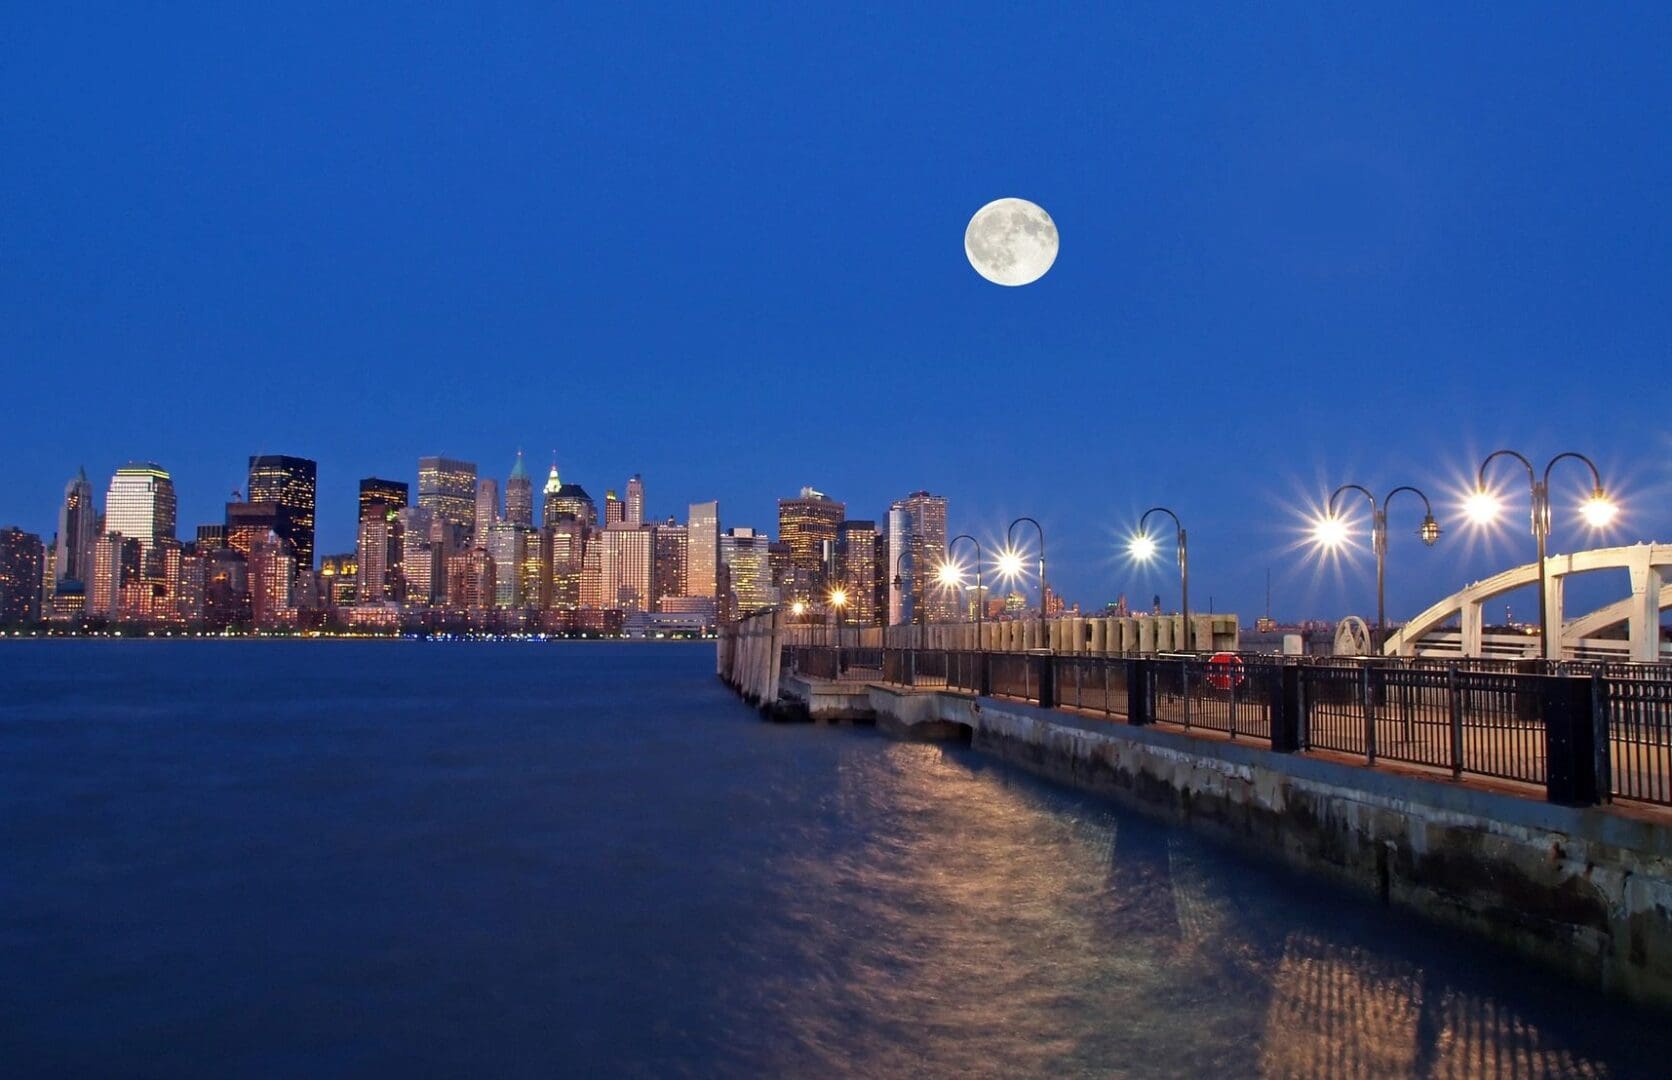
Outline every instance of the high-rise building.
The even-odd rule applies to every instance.
[[[402,547],[400,563],[400,595],[409,603],[425,606],[435,603],[444,586],[445,574],[442,550],[432,539],[434,532],[434,518],[430,511],[420,507],[409,507],[396,512]]]
[[[356,602],[358,590],[358,559],[356,553],[342,553],[321,558],[320,575],[328,605],[334,607],[348,607]]]
[[[15,526],[0,531],[0,625],[20,625],[38,621],[42,618],[41,599],[41,585],[47,563],[45,546],[38,535],[24,532]]]
[[[789,560],[796,573],[784,575],[792,591],[784,599],[808,601],[821,599],[830,582],[839,525],[846,516],[846,506],[809,487],[803,487],[798,498],[779,500],[779,541],[789,546]]]
[[[66,485],[63,503],[60,510],[53,562],[55,579],[59,581],[72,580],[85,583],[91,571],[90,561],[93,543],[98,534],[98,516],[92,487],[83,468]]]
[[[361,603],[374,603],[397,598],[399,593],[400,560],[403,550],[399,513],[387,510],[384,515],[371,517],[359,523],[356,558],[357,566],[357,600]]]
[[[687,571],[689,536],[688,528],[670,516],[667,521],[654,527],[655,568],[654,575],[655,611],[663,611],[663,601],[669,597],[682,597],[687,595],[688,583]]]
[[[573,515],[564,515],[546,526],[550,550],[547,560],[548,583],[546,587],[546,605],[550,610],[575,611],[580,605],[580,584],[584,561],[587,526]]]
[[[227,548],[226,528],[224,524],[205,524],[197,526],[195,536],[195,550],[200,553]]]
[[[528,529],[533,526],[533,501],[532,482],[526,470],[523,453],[519,449],[513,468],[507,481],[505,493],[505,521]]]
[[[399,511],[409,506],[409,486],[404,482],[371,477],[359,480],[358,511],[357,521],[364,521],[369,514],[379,512],[376,508],[381,506],[384,513],[390,510]]]
[[[589,526],[596,524],[597,518],[595,505],[590,496],[581,485],[570,483],[562,483],[555,492],[547,496],[545,510],[547,523],[567,515],[571,516]]]
[[[718,598],[719,514],[717,501],[690,504],[688,515],[687,596]]]
[[[624,524],[629,528],[637,529],[645,524],[644,484],[640,474],[635,474],[627,481],[624,514]]]
[[[600,533],[600,562],[602,607],[628,612],[652,610],[655,556],[653,530],[620,528]]]
[[[610,529],[623,527],[625,523],[625,508],[614,489],[606,491],[605,502],[604,525],[606,529]]]
[[[252,625],[257,629],[270,629],[293,624],[295,620],[293,589],[296,573],[296,559],[287,540],[275,533],[270,533],[256,541],[252,553],[247,562]]]
[[[107,533],[95,540],[93,560],[93,579],[90,583],[86,608],[89,618],[115,619],[120,617],[122,596],[131,583],[139,579],[143,563],[143,547],[139,540],[125,537],[118,533]]]
[[[839,580],[833,584],[845,590],[849,607],[843,618],[857,625],[874,625],[877,621],[877,603],[876,547],[879,533],[873,520],[844,520],[839,527],[837,542],[837,560]]]
[[[957,616],[958,598],[935,584],[938,568],[947,558],[947,499],[919,490],[891,504],[888,522],[890,593],[890,623],[949,620]],[[900,585],[891,584],[896,577]]]
[[[116,470],[107,492],[103,530],[138,542],[142,550],[148,550],[160,540],[175,538],[177,506],[174,487],[169,473],[156,464],[133,462]]]
[[[257,542],[271,533],[284,536],[280,528],[289,522],[289,511],[276,502],[230,502],[225,505],[225,546],[240,552],[248,561]]]
[[[278,504],[285,512],[275,529],[276,534],[290,543],[298,569],[312,570],[315,550],[316,488],[317,465],[313,460],[283,455],[257,455],[250,457],[247,499],[250,503],[271,502]]]
[[[524,591],[524,578],[521,570],[528,558],[528,549],[532,530],[507,521],[494,524],[487,530],[486,549],[495,566],[495,592],[493,606],[501,608],[519,608],[527,605],[528,599]]]
[[[779,599],[771,584],[769,549],[769,539],[748,527],[737,527],[728,530],[719,537],[719,559],[726,572],[729,586],[728,614],[733,617],[774,604]]]
[[[242,555],[230,549],[218,549],[205,554],[204,621],[206,627],[216,630],[245,625],[250,621],[250,602],[248,572],[248,564]]]
[[[467,536],[474,526],[477,489],[477,469],[475,464],[441,457],[420,457],[419,462],[419,485],[418,506],[429,510],[440,520],[454,526],[455,536]]]
[[[550,525],[555,521],[559,512],[557,502],[560,493],[563,487],[559,473],[555,456],[543,489],[542,514],[541,525]]]
[[[495,480],[485,477],[478,480],[473,512],[473,535],[478,546],[485,545],[490,529],[502,520],[500,512],[498,486]]]

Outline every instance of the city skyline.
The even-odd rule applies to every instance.
[[[710,497],[764,528],[777,499],[811,483],[875,518],[904,489],[945,493],[970,532],[1027,514],[1045,523],[1064,591],[1088,601],[1122,590],[1121,535],[1148,505],[1173,505],[1189,523],[1203,605],[1261,611],[1270,567],[1278,614],[1366,611],[1372,587],[1284,556],[1303,506],[1343,482],[1455,489],[1485,452],[1512,445],[1540,458],[1575,447],[1594,455],[1626,508],[1610,542],[1672,538],[1672,438],[1653,394],[1562,391],[1596,372],[1650,372],[1663,365],[1672,322],[1659,285],[1672,274],[1661,193],[1672,185],[1672,153],[1661,144],[1667,13],[1313,12],[1303,27],[1237,10],[1044,13],[994,81],[935,12],[900,13],[886,41],[834,10],[788,24],[616,13],[531,16],[513,36],[457,12],[394,28],[376,9],[342,13],[327,38],[301,12],[274,13],[259,34],[227,33],[183,14],[118,12],[61,34],[48,11],[18,13],[0,126],[11,148],[0,174],[15,206],[0,283],[10,393],[23,402],[6,431],[0,518],[38,531],[78,463],[101,477],[133,457],[170,465],[189,520],[211,520],[251,454],[300,453],[322,462],[320,505],[346,506],[356,481],[437,451],[480,463],[500,482],[518,445],[536,475],[555,446],[575,477],[653,476],[652,511]],[[1012,194],[1046,206],[1061,232],[1061,256],[1034,285],[1005,290],[971,270],[960,243],[971,213]],[[1396,519],[1389,599],[1395,615],[1530,555],[1529,537],[1469,548],[1451,527],[1432,558]],[[341,518],[319,524],[326,547],[347,546]],[[484,82],[471,49],[487,51],[504,82]],[[289,380],[256,399],[255,379],[271,371]],[[913,63],[897,64],[884,44],[910,41]],[[1554,550],[1578,548],[1584,537],[1559,526]],[[1141,587],[1166,596],[1163,565]]]

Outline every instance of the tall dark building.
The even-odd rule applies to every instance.
[[[17,625],[38,621],[41,616],[42,587],[45,561],[45,546],[39,536],[12,527],[0,531],[0,625]]]
[[[381,504],[384,513],[390,510],[399,511],[409,506],[409,485],[404,482],[368,477],[359,481],[358,521],[365,521],[374,508]]]
[[[275,502],[258,502],[226,503],[226,518],[224,537],[226,547],[238,552],[247,559],[251,557],[255,544],[270,532],[284,538],[290,530],[289,510]]]
[[[284,510],[282,523],[273,530],[292,545],[298,569],[312,570],[315,549],[316,463],[311,460],[283,455],[260,455],[249,457],[249,480],[247,498],[250,504],[273,502]]]
[[[66,486],[64,500],[60,510],[58,532],[55,544],[54,577],[57,581],[73,580],[85,584],[90,578],[92,549],[99,530],[98,513],[94,503],[93,489],[83,467]]]
[[[525,527],[533,527],[533,500],[532,483],[525,466],[523,453],[519,450],[505,489],[505,520],[513,524]]]

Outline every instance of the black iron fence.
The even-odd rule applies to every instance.
[[[812,677],[858,679],[1008,698],[1136,724],[1160,724],[1252,742],[1282,751],[1324,751],[1363,759],[1404,763],[1448,772],[1543,785],[1553,801],[1582,804],[1614,798],[1672,805],[1672,670],[1650,666],[1527,661],[1455,662],[1333,659],[1322,663],[1251,653],[1134,658],[916,649],[844,650],[812,648],[787,649],[786,668]]]

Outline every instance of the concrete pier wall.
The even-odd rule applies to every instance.
[[[1152,816],[1190,826],[1261,856],[1334,879],[1435,920],[1473,932],[1590,985],[1640,1001],[1672,1008],[1672,829],[1653,812],[1636,817],[1605,808],[1574,809],[1507,792],[1168,731],[1098,720],[1012,701],[922,689],[850,685],[802,694],[813,720],[869,717],[883,730],[902,738],[963,738],[979,749],[1047,777],[1095,792]]]

